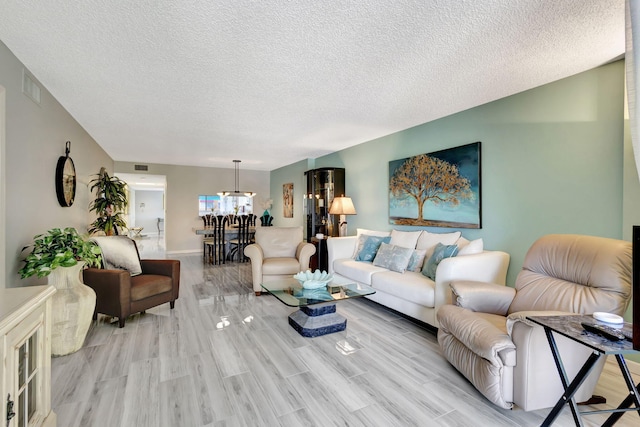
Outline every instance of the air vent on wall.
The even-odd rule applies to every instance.
[[[134,169],[137,171],[148,171],[148,165],[140,165],[136,164],[135,166],[134,164]]]
[[[23,68],[23,84],[22,89],[23,93],[37,104],[40,105],[41,99],[41,89],[39,86],[27,72]]]

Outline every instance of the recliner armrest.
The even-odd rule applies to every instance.
[[[471,280],[498,284],[503,285],[506,281],[506,276],[510,258],[509,254],[501,251],[485,251],[478,254],[452,257],[443,259],[437,267],[435,281],[435,291],[434,300],[436,312],[443,304],[452,304],[450,283],[454,281]],[[437,318],[434,326],[438,327]]]
[[[515,296],[516,292],[514,288],[504,286],[496,284],[476,281],[454,281],[449,285],[453,293],[453,304],[473,311],[496,314],[506,316],[509,307]]]
[[[448,334],[452,335],[474,353],[485,359],[495,366],[501,367],[505,360],[509,361],[515,359],[507,354],[515,350],[515,346],[510,337],[490,322],[477,315],[473,312],[460,307],[449,305],[443,305],[437,313],[437,316],[440,327],[438,333],[438,340],[442,334]]]
[[[542,311],[538,310],[536,311],[530,310],[532,311],[521,311],[513,313],[507,316],[507,320],[506,324],[509,335],[512,335],[514,324],[519,322],[527,325],[531,327],[538,327],[542,329],[542,326],[527,319],[527,317],[534,316],[551,316],[572,315],[577,313],[558,311]]]

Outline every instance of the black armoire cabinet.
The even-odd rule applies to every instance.
[[[339,231],[338,224],[339,220],[339,216],[329,214],[329,209],[334,197],[344,195],[345,191],[345,168],[320,168],[311,170],[305,172],[307,183],[307,192],[305,196],[306,204],[306,238],[309,242],[316,234],[321,233],[327,236],[337,236]]]

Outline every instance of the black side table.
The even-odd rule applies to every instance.
[[[326,236],[320,239],[313,237],[309,241],[316,246],[316,253],[312,257],[310,261],[310,268],[313,272],[317,269],[324,271],[328,271],[328,267],[327,240]]]
[[[638,387],[634,383],[623,356],[625,354],[637,353],[632,347],[632,343],[626,340],[618,341],[612,341],[584,330],[581,324],[583,322],[596,322],[592,316],[586,315],[562,315],[560,316],[531,316],[527,319],[542,326],[547,337],[556,366],[565,391],[544,421],[540,426],[550,426],[558,416],[565,404],[569,404],[576,426],[582,426],[581,414],[586,415],[601,413],[612,413],[602,426],[610,426],[615,424],[625,411],[637,411],[640,416],[640,398],[638,394]],[[604,355],[615,355],[617,361],[630,393],[617,409],[579,412],[574,396],[577,390],[584,381],[595,364]],[[570,383],[560,356],[554,337],[553,332],[560,334],[594,350],[576,376]],[[624,328],[630,330],[631,324],[625,323]],[[629,408],[633,402],[636,408]]]

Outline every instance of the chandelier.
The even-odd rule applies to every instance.
[[[218,195],[225,197],[229,196],[234,197],[244,196],[251,198],[257,194],[254,192],[247,192],[239,190],[239,165],[242,160],[233,160],[234,164],[235,182],[234,191],[227,191],[219,192]]]

